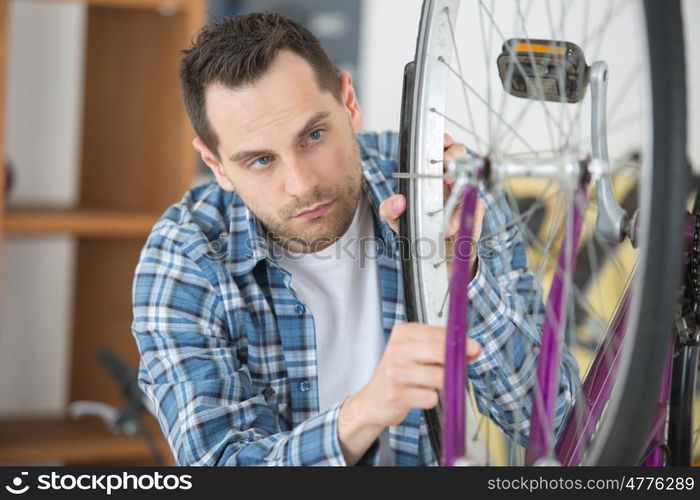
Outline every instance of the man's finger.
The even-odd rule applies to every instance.
[[[451,217],[450,223],[445,233],[445,237],[451,238],[456,236],[459,226],[461,215],[461,202],[460,205],[456,208]]]
[[[483,224],[483,220],[485,213],[485,207],[484,203],[481,199],[477,199],[477,203],[476,208],[474,219],[474,234],[475,238],[479,239],[481,235]]]
[[[474,340],[468,337],[466,345],[467,357],[468,361],[474,361],[480,356],[482,352],[482,348],[480,344]]]
[[[484,203],[481,199],[477,199],[473,219],[473,231],[472,238],[479,239],[481,235],[481,231],[483,223],[483,219],[485,211],[485,207]],[[456,236],[459,226],[462,206],[461,201],[457,208],[453,213],[448,227],[444,235],[449,238]]]
[[[445,133],[444,136],[444,148],[445,150],[452,146],[454,144],[454,140],[449,134]]]
[[[448,147],[444,151],[444,158],[447,159],[464,158],[468,156],[468,152],[467,148],[462,144],[458,144],[454,143]]]
[[[447,171],[448,160],[458,158],[463,158],[467,156],[467,150],[465,146],[461,144],[456,144],[449,135],[445,134],[444,152],[443,159],[443,172]],[[455,178],[445,178],[444,181],[447,186],[452,186],[455,182]]]
[[[404,195],[398,194],[388,198],[381,203],[379,209],[380,215],[389,225],[393,231],[398,232],[398,223],[397,219],[406,211],[406,200]]]

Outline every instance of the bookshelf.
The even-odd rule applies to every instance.
[[[124,403],[119,389],[96,358],[97,349],[106,345],[135,367],[138,362],[138,353],[131,332],[131,285],[141,246],[158,216],[194,184],[197,167],[196,158],[191,146],[192,132],[181,100],[177,71],[181,49],[187,47],[204,20],[205,0],[83,0],[87,7],[79,185],[79,203],[72,207],[33,206],[5,207],[4,189],[0,189],[0,241],[20,237],[42,238],[59,233],[75,238],[77,248],[73,295],[69,400],[95,400],[119,407]],[[100,420],[91,417],[74,421],[65,416],[20,415],[0,418],[0,463],[135,464],[148,464],[151,456],[144,440],[113,435]],[[11,0],[0,0],[0,97],[0,157],[5,158],[7,53],[9,21],[8,11]],[[168,458],[172,458],[155,419],[148,420]]]

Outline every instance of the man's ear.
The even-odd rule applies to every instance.
[[[341,71],[339,75],[341,87],[341,98],[342,104],[349,116],[354,132],[357,133],[361,131],[364,125],[364,119],[355,91],[353,87],[351,74],[347,71]]]
[[[235,191],[234,187],[225,172],[221,162],[204,143],[198,136],[192,142],[193,147],[200,155],[204,163],[211,169],[215,176],[217,181],[221,188],[227,191]]]

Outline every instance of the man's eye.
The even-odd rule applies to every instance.
[[[321,129],[318,129],[311,132],[308,137],[313,141],[317,141],[323,136],[323,132],[325,132]]]
[[[264,167],[270,164],[272,160],[270,156],[263,156],[258,158],[251,163],[250,163],[249,167],[255,169]]]

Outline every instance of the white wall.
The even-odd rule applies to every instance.
[[[85,7],[78,3],[50,3],[24,1],[10,1],[9,74],[7,101],[7,155],[15,171],[15,184],[8,201],[9,205],[28,204],[69,205],[77,200],[78,179]],[[4,249],[2,302],[0,312],[0,414],[27,412],[60,413],[65,406],[67,393],[75,241],[67,237],[27,238],[9,237]]]
[[[363,79],[360,83],[360,100],[365,119],[365,129],[372,130],[398,130],[404,65],[413,59],[415,54],[416,39],[422,0],[363,0],[362,9],[359,63]]]
[[[77,199],[77,178],[80,150],[79,137],[82,101],[83,51],[85,7],[79,3],[23,1],[10,1],[10,51],[7,114],[8,124],[7,139],[8,154],[17,170],[16,181],[8,203],[22,204],[39,203],[51,205],[69,205]]]
[[[421,0],[363,0],[363,31],[361,37],[360,66],[363,79],[360,83],[360,98],[365,116],[366,128],[371,130],[398,129],[402,80],[402,68],[406,62],[413,59],[421,4]],[[689,121],[688,150],[696,171],[700,172],[700,57],[695,53],[700,44],[700,3],[696,0],[683,0],[686,52],[693,51],[694,56],[687,56],[688,73]],[[616,28],[609,30],[608,36],[620,41],[621,47],[626,41],[637,39],[624,22],[618,22]],[[480,44],[479,24],[475,22],[462,40],[463,56],[468,56],[470,44]],[[540,21],[544,27],[548,25],[544,2],[534,2],[529,20]],[[605,12],[609,2],[591,2],[591,11]],[[498,1],[496,5],[500,15],[504,14],[506,2]],[[615,95],[615,80],[612,81],[610,92],[611,97]],[[606,58],[613,58],[621,56],[612,52]],[[572,16],[572,25],[581,21]],[[481,62],[479,68],[484,68]]]
[[[73,262],[75,250],[73,242],[66,238],[17,239],[6,243],[4,250],[4,284],[2,293],[4,297],[0,335],[0,416],[28,412],[39,412],[49,414],[60,414],[66,405],[68,386],[68,367],[70,356],[71,292],[72,286]]]

